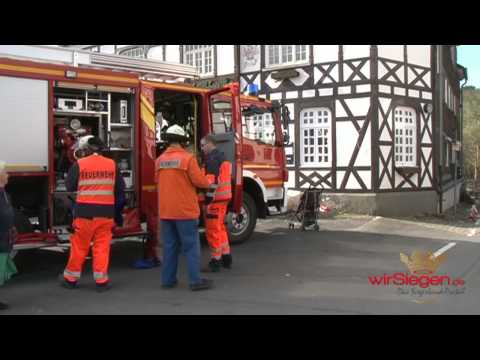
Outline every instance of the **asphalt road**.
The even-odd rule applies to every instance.
[[[432,226],[428,227],[391,219],[359,217],[350,219],[322,220],[320,232],[289,230],[286,221],[278,218],[261,221],[254,235],[247,243],[233,247],[233,269],[209,275],[215,282],[215,290],[194,293],[188,290],[185,261],[180,261],[179,288],[164,291],[160,286],[160,268],[145,270],[133,270],[130,265],[140,254],[140,244],[133,242],[116,243],[112,249],[110,274],[113,286],[108,293],[96,294],[89,266],[81,281],[81,289],[66,290],[58,286],[57,277],[63,270],[68,254],[50,250],[40,250],[18,253],[16,262],[21,273],[0,290],[0,299],[8,301],[12,307],[0,314],[160,314],[168,315],[187,314],[346,314],[480,314],[480,235],[468,236]],[[374,286],[369,283],[369,276],[406,272],[407,268],[400,260],[400,253],[411,255],[413,251],[436,251],[453,242],[444,254],[446,258],[436,273],[466,280],[461,293],[422,294],[407,286],[402,294],[397,286]],[[203,248],[204,264],[208,261],[208,248]]]

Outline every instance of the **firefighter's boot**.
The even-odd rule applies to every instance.
[[[222,263],[220,259],[218,259],[212,258],[208,264],[208,269],[209,267],[210,272],[219,272],[221,268]]]
[[[232,263],[232,258],[231,254],[224,254],[221,259],[222,265],[224,268],[231,269]]]
[[[107,291],[111,289],[111,285],[110,282],[106,282],[102,283],[97,283],[96,286],[96,290],[98,293],[102,293]]]

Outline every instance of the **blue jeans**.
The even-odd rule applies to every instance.
[[[160,220],[161,235],[163,243],[162,285],[169,285],[174,284],[177,280],[178,257],[180,253],[180,247],[187,260],[189,281],[190,285],[195,284],[200,282],[200,245],[198,227],[198,220]]]

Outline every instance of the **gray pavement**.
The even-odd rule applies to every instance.
[[[80,289],[71,291],[59,287],[56,278],[63,269],[68,255],[46,249],[20,253],[15,260],[22,273],[0,290],[0,299],[10,302],[11,309],[0,314],[195,314],[347,314],[480,314],[479,296],[480,292],[480,251],[479,236],[454,231],[445,227],[399,220],[361,216],[321,220],[321,232],[289,230],[285,218],[273,218],[259,222],[254,236],[246,243],[233,247],[233,269],[207,275],[215,281],[215,290],[193,293],[187,287],[185,261],[181,261],[179,269],[179,288],[163,291],[160,286],[160,268],[145,270],[133,270],[130,265],[140,254],[140,245],[132,241],[113,245],[110,270],[113,286],[109,293],[96,294],[88,265]],[[408,271],[400,259],[400,252],[410,255],[415,250],[434,252],[452,242],[457,244],[445,253],[447,258],[437,273],[464,278],[466,282],[464,294],[417,295],[400,294],[397,287],[374,287],[368,283],[368,276]],[[203,247],[203,262],[208,262],[208,249]]]

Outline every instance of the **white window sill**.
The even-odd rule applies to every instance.
[[[311,163],[307,164],[302,164],[301,163],[300,168],[307,168],[324,167],[331,167],[331,163]]]
[[[309,61],[302,61],[304,62],[292,63],[294,64],[277,65],[266,65],[263,69],[263,71],[278,70],[280,70],[294,68],[306,66],[310,64]]]

